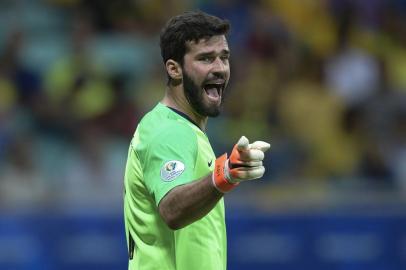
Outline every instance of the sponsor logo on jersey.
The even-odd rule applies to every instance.
[[[161,169],[160,173],[162,181],[168,181],[168,182],[173,180],[182,174],[185,169],[185,165],[180,161],[175,160],[171,160],[171,161],[166,162]]]

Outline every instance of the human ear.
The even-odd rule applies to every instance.
[[[182,79],[182,69],[179,63],[171,59],[168,59],[165,64],[167,72],[170,78],[171,78],[174,80],[178,80]]]

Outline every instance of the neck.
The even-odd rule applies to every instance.
[[[208,117],[199,115],[191,106],[187,100],[184,94],[183,88],[180,86],[169,86],[166,90],[164,98],[161,101],[161,103],[167,106],[175,109],[185,114],[189,117],[198,125],[200,129],[204,131],[207,123]]]

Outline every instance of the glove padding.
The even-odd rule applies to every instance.
[[[251,144],[245,136],[242,136],[233,149],[229,159],[227,159],[227,153],[218,158],[215,163],[215,170],[213,174],[213,183],[217,189],[224,193],[230,190],[242,181],[256,179],[262,177],[265,171],[262,161],[264,158],[264,152],[270,148],[270,144],[262,141],[257,141]]]
[[[248,139],[244,136],[242,136],[234,147],[228,161],[225,165],[225,177],[228,182],[233,183],[237,183],[241,181],[257,179],[262,177],[265,172],[265,169],[262,162],[264,158],[264,152],[270,148],[270,144],[262,141],[256,141],[250,145]]]

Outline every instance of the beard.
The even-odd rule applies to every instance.
[[[210,104],[205,104],[203,96],[205,91],[202,86],[198,86],[190,77],[184,69],[183,76],[183,84],[185,95],[188,101],[194,110],[201,116],[216,117],[220,114],[221,109],[224,98],[224,90],[221,96],[222,100],[220,105]]]

